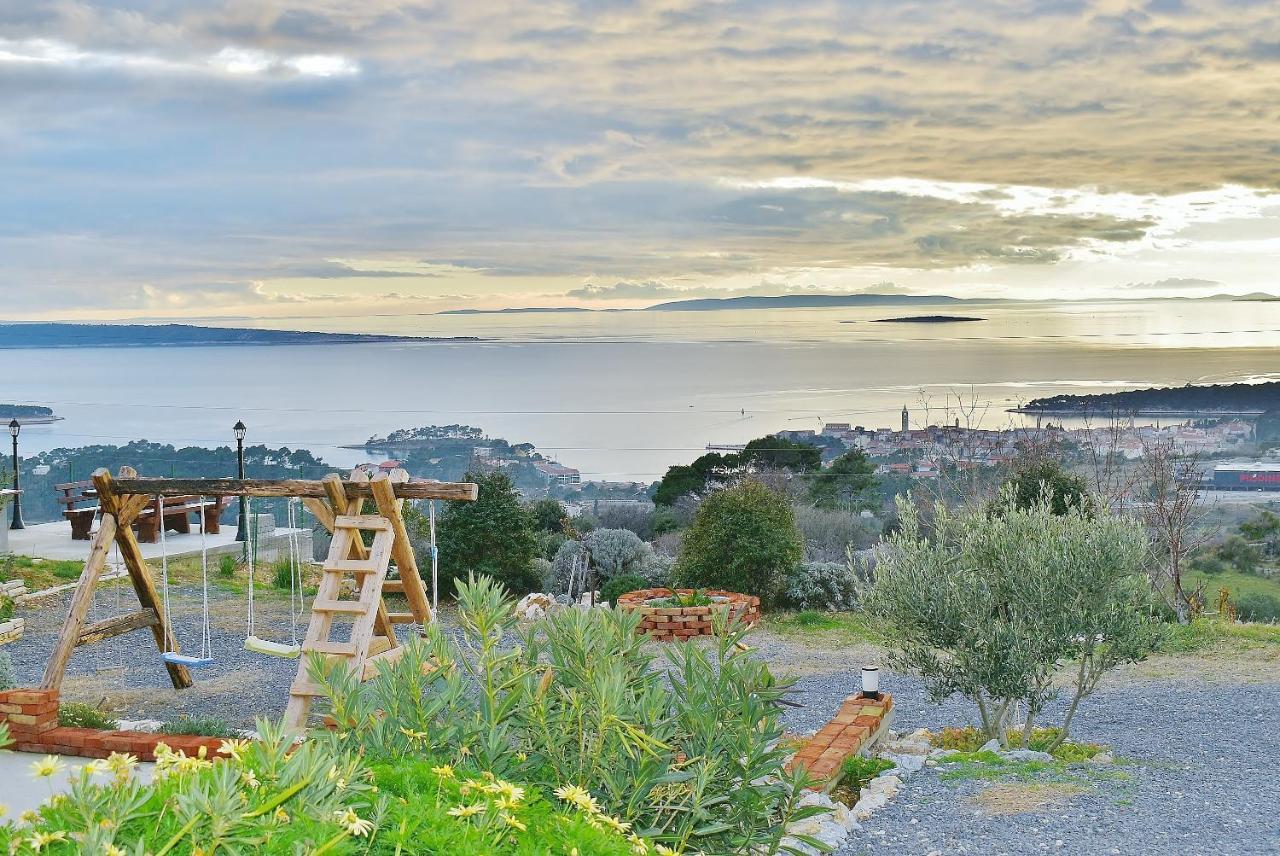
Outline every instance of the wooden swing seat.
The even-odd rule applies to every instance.
[[[212,666],[215,662],[214,658],[210,657],[197,657],[174,652],[163,652],[162,657],[164,662],[174,665],[184,666],[189,668],[194,667],[198,668]]]
[[[286,659],[295,659],[299,657],[301,652],[301,645],[281,643],[249,635],[244,642],[244,649],[259,654]]]

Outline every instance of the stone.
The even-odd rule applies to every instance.
[[[1109,765],[1114,763],[1114,755],[1110,752],[1102,752],[1095,755],[1089,759],[1089,763],[1100,765]]]
[[[992,739],[980,747],[978,751],[987,752],[998,752],[1002,749],[998,740]]]
[[[887,805],[888,799],[884,794],[876,793],[861,796],[853,808],[853,812],[857,820],[861,821],[867,819],[875,812]]]
[[[555,602],[551,596],[543,593],[532,593],[523,597],[518,603],[515,609],[515,614],[520,621],[535,621],[545,616]]]
[[[844,841],[848,836],[848,829],[843,825],[833,821],[827,821],[822,823],[814,836],[816,839],[833,848],[834,848]]]
[[[152,733],[159,732],[164,723],[162,721],[153,719],[127,720],[121,720],[117,721],[117,730],[143,732]]]
[[[925,759],[923,755],[900,754],[896,754],[889,752],[884,752],[879,756],[893,762],[897,768],[908,774],[919,772],[924,766]]]

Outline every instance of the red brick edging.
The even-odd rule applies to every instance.
[[[892,716],[893,698],[889,693],[880,693],[877,698],[866,698],[859,694],[847,697],[836,717],[805,742],[787,766],[788,770],[797,765],[805,767],[810,775],[821,783],[821,788],[828,789],[838,784],[841,766],[846,758],[857,753],[875,741],[887,726]]]
[[[0,692],[0,722],[7,723],[13,744],[7,748],[17,751],[97,758],[105,758],[114,752],[127,753],[147,761],[155,760],[156,745],[163,743],[173,750],[195,757],[203,749],[208,758],[218,757],[223,739],[194,735],[174,735],[143,732],[64,727],[58,725],[59,692],[55,690],[21,689]]]
[[[705,590],[702,594],[713,597],[724,597],[728,601],[710,605],[687,607],[655,607],[647,605],[647,601],[657,598],[667,598],[676,593],[685,596],[693,594],[695,590],[689,589],[650,588],[631,592],[617,597],[616,606],[620,610],[639,613],[642,618],[636,630],[662,642],[713,634],[713,616],[716,611],[728,610],[730,615],[751,624],[757,623],[761,616],[759,597],[719,590]]]

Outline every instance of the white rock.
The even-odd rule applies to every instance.
[[[829,809],[833,809],[837,807],[844,807],[833,799],[827,794],[815,791],[810,791],[801,797],[797,804],[802,807],[817,806]]]
[[[518,619],[522,621],[535,621],[543,617],[551,608],[555,601],[552,596],[541,593],[532,593],[523,597],[516,606],[515,613]]]
[[[163,724],[163,722],[153,719],[127,720],[122,719],[117,722],[116,729],[124,731],[132,731],[153,733],[159,731]]]
[[[887,797],[883,794],[877,793],[873,793],[862,796],[854,807],[853,812],[856,818],[860,821],[868,819],[874,812],[884,807],[887,803]]]
[[[1048,753],[1027,749],[1014,749],[1001,753],[1004,758],[1015,761],[1022,762],[1049,762],[1053,760],[1053,756]]]
[[[916,755],[885,753],[881,753],[881,757],[893,762],[897,768],[908,774],[918,772],[924,767],[925,758],[921,755]]]
[[[1001,748],[998,740],[992,739],[980,747],[979,751],[988,752],[999,752]]]
[[[814,837],[826,844],[832,847],[837,846],[847,838],[849,833],[844,825],[831,821],[822,823]]]

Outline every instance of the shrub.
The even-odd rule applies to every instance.
[[[1015,507],[1024,510],[1038,507],[1046,497],[1052,514],[1063,515],[1074,509],[1089,513],[1094,505],[1085,481],[1081,476],[1067,472],[1058,461],[1051,459],[1034,458],[1019,463],[1006,485],[1012,492],[1012,502]]]
[[[794,509],[796,524],[803,538],[805,560],[813,562],[832,562],[843,561],[849,549],[860,550],[875,544],[880,535],[878,522],[873,519],[864,519],[850,510],[817,508],[801,504]]]
[[[599,570],[601,579],[606,581],[613,576],[622,573],[624,569],[638,560],[648,545],[633,532],[627,529],[610,529],[598,528],[588,534],[584,541],[592,561]]]
[[[470,574],[490,576],[515,594],[520,595],[539,589],[543,583],[532,567],[537,548],[532,515],[521,503],[509,478],[502,472],[480,473],[470,472],[463,477],[479,486],[478,498],[475,502],[449,501],[437,521],[437,535],[442,589],[451,594],[458,580],[465,580]],[[419,528],[424,524],[419,518],[414,525]]]
[[[859,583],[847,564],[834,562],[799,563],[788,576],[783,598],[784,605],[803,610],[851,611],[857,607],[859,599]]]
[[[546,591],[558,594],[577,594],[586,589],[583,575],[589,560],[589,555],[582,541],[570,540],[561,545],[552,562],[552,575],[551,584],[547,586]]]
[[[898,500],[902,530],[888,539],[880,557],[869,607],[895,631],[891,637],[891,663],[921,675],[933,699],[961,693],[976,704],[986,734],[1005,743],[1016,702],[1027,705],[1025,744],[1034,722],[1057,692],[1053,683],[1061,665],[1070,663],[1070,699],[1057,741],[1065,740],[1078,705],[1095,690],[1104,672],[1120,664],[1140,660],[1155,647],[1161,633],[1150,610],[1150,591],[1145,574],[1149,543],[1139,523],[1100,512],[1091,518],[1075,507],[1057,515],[1046,497],[1034,508],[1016,508],[1007,489],[995,514],[975,509],[954,512],[939,504],[935,510],[931,536],[925,536],[918,511],[904,499]]]
[[[15,603],[14,599],[6,595],[0,595],[0,623],[8,621],[13,617],[15,609]],[[0,525],[4,525],[1,521]]]
[[[73,727],[110,730],[114,730],[117,726],[117,719],[98,708],[87,704],[75,702],[67,702],[59,705],[58,716],[58,722],[61,727]]]
[[[642,577],[632,574],[621,574],[611,579],[605,583],[601,590],[601,600],[610,603],[615,603],[620,595],[649,587],[648,581]]]
[[[567,512],[560,501],[552,498],[544,498],[531,503],[528,507],[536,530],[540,532],[564,534],[565,525],[569,519]]]
[[[226,720],[214,717],[195,717],[185,715],[166,721],[158,731],[166,734],[183,735],[192,735],[225,738],[235,738],[239,736],[238,730],[232,727]]]
[[[0,651],[0,691],[12,689],[17,686],[17,679],[11,657],[7,651]]]
[[[1237,613],[1239,620],[1249,622],[1273,622],[1280,621],[1280,598],[1270,594],[1259,592],[1241,594],[1235,598]]]
[[[294,578],[294,570],[289,559],[282,559],[274,562],[271,567],[272,582],[273,586],[279,589],[289,590],[295,585]]]
[[[785,750],[776,744],[782,734],[779,702],[785,691],[763,663],[743,653],[741,628],[725,628],[711,646],[677,643],[663,647],[667,668],[655,670],[652,649],[636,631],[639,616],[614,610],[558,610],[516,633],[513,604],[492,581],[481,579],[459,585],[459,635],[428,625],[426,641],[410,640],[403,656],[368,683],[360,683],[347,670],[316,655],[308,658],[308,670],[330,701],[341,731],[328,738],[376,761],[422,755],[470,765],[482,772],[547,789],[573,787],[608,813],[677,851],[740,853],[776,847],[786,823],[815,814],[797,805],[807,783],[804,773],[784,774]]]
[[[224,554],[219,557],[217,572],[218,576],[222,578],[226,579],[233,578],[239,567],[239,563],[234,555]]]
[[[547,560],[552,560],[559,549],[569,538],[563,532],[539,532],[537,538],[538,546],[537,551],[539,556]]]
[[[674,581],[680,587],[722,589],[759,596],[764,603],[772,603],[785,587],[787,573],[801,560],[802,546],[791,506],[785,498],[754,481],[746,481],[736,486],[716,492],[703,501],[692,525],[686,534],[681,555],[674,568]]]

